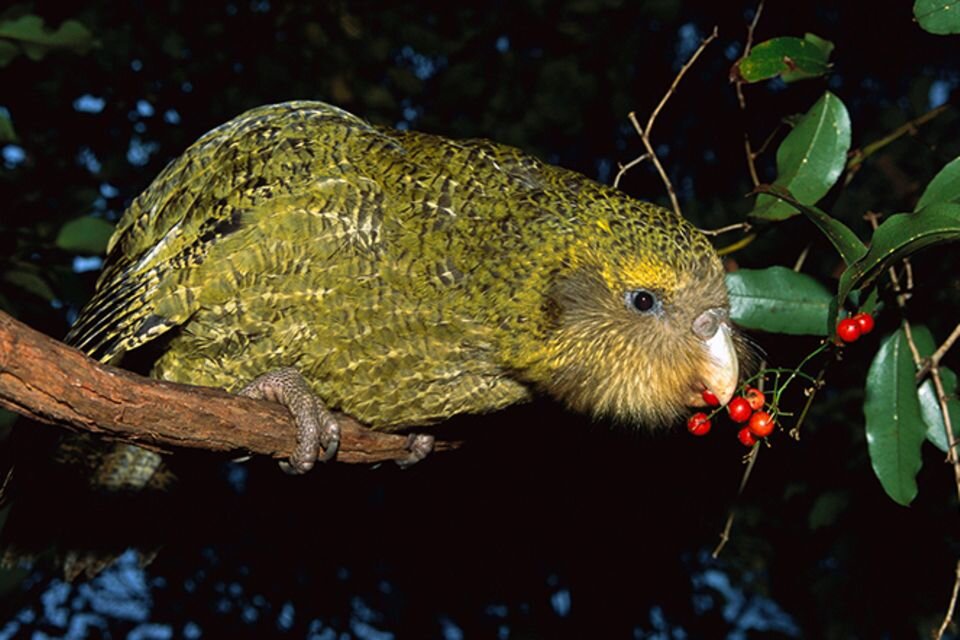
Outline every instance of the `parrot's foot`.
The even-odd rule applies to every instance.
[[[431,435],[425,434],[412,434],[407,438],[406,448],[409,452],[408,456],[402,459],[396,461],[399,466],[404,469],[408,468],[421,461],[429,455],[433,450],[435,438]]]
[[[323,462],[329,461],[336,455],[340,441],[340,425],[334,416],[313,393],[300,373],[294,367],[284,367],[259,376],[240,390],[239,394],[248,397],[273,401],[284,405],[294,417],[297,427],[297,447],[288,462],[281,462],[281,467],[290,474],[301,474],[310,470],[318,459]],[[323,455],[318,455],[322,446]]]

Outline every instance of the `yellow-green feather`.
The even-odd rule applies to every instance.
[[[619,321],[630,322],[621,291],[636,286],[655,287],[668,302],[691,286],[710,304],[726,304],[718,260],[704,237],[670,211],[637,201],[575,173],[545,164],[513,148],[478,140],[463,141],[375,127],[335,107],[315,102],[296,102],[257,108],[205,135],[165,169],[128,210],[118,225],[95,297],[82,313],[68,340],[106,361],[172,330],[176,332],[152,373],[163,379],[235,389],[264,372],[283,366],[296,366],[325,403],[379,429],[433,423],[458,413],[490,411],[528,398],[539,387],[583,409],[619,412],[615,404],[631,402],[628,386],[648,383],[656,374],[632,375],[610,359],[633,356]],[[595,296],[615,330],[587,339],[603,322],[582,331],[558,318],[555,302],[565,285],[580,278],[596,283]],[[582,406],[575,386],[584,384],[577,371],[602,372],[604,367],[635,382],[611,381],[609,407]],[[657,413],[624,411],[641,419]]]

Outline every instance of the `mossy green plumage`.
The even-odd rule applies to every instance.
[[[491,411],[528,398],[540,389],[578,409],[638,422],[664,422],[679,415],[706,361],[701,342],[689,329],[694,319],[706,309],[727,307],[720,261],[703,235],[671,211],[633,199],[571,171],[546,165],[514,148],[478,140],[460,141],[373,126],[343,110],[318,102],[293,102],[254,109],[205,135],[165,169],[124,215],[113,238],[95,296],[82,312],[67,340],[105,361],[168,333],[169,343],[154,365],[153,376],[174,381],[236,389],[260,374],[284,365],[296,367],[327,406],[342,411],[375,428],[391,429],[436,423],[455,414]],[[640,288],[656,292],[663,304],[659,314],[639,314],[625,303],[625,293]]]

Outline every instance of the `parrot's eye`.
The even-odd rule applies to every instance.
[[[653,293],[647,290],[641,289],[629,291],[626,296],[628,305],[639,312],[646,313],[653,311],[658,307],[659,302],[657,296]]]

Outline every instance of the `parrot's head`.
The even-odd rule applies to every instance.
[[[574,409],[627,422],[659,425],[672,423],[692,406],[703,406],[702,391],[709,388],[725,404],[737,390],[744,343],[731,325],[724,275],[719,257],[703,234],[671,211],[645,203],[631,201],[582,224],[561,268],[553,275],[545,304],[549,327],[537,371],[538,385]]]

